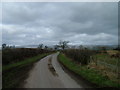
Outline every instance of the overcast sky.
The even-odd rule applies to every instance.
[[[45,3],[41,2],[37,3],[32,3],[28,2],[26,3],[3,3],[2,6],[2,22],[0,25],[2,28],[2,43],[4,43],[12,45],[37,45],[41,43],[42,43],[46,45],[52,45],[56,44],[61,40],[65,40],[70,41],[70,44],[77,45],[105,45],[113,45],[118,43],[118,9],[117,2],[115,3],[99,3],[92,2],[90,3],[85,3],[81,2],[77,3],[70,2],[64,3],[66,2],[60,3],[54,3],[56,2],[50,3]]]

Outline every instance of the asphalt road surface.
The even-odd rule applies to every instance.
[[[35,64],[33,68],[29,73],[29,77],[25,80],[25,83],[24,88],[81,88],[83,87],[79,84],[65,72],[64,71],[57,60],[57,55],[60,53],[54,53],[56,54],[52,54],[42,59]]]

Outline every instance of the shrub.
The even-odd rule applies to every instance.
[[[2,52],[2,64],[5,65],[12,63],[19,62],[17,61],[24,60],[26,58],[36,56],[36,55],[46,53],[51,51],[41,49],[37,49],[36,47],[36,49],[28,48],[5,48],[7,49],[3,49]]]
[[[91,50],[85,49],[86,50],[74,49],[68,49],[70,50],[65,50],[63,51],[67,56],[80,63],[83,65],[87,65],[90,61],[90,56],[96,53],[96,52]]]

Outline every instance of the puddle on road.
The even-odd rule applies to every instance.
[[[55,69],[54,68],[52,64],[52,57],[50,57],[48,61],[48,67],[51,72],[53,75],[58,77],[58,74],[57,74]]]

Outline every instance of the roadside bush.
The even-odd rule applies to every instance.
[[[90,56],[91,56],[97,52],[91,50],[85,49],[86,50],[74,49],[68,49],[70,50],[65,50],[63,51],[67,56],[80,63],[83,65],[87,65],[90,61]]]

